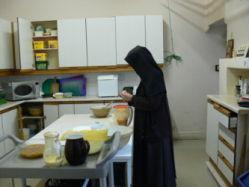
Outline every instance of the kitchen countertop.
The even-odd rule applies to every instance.
[[[213,101],[232,111],[239,114],[248,114],[249,112],[249,108],[241,107],[237,104],[237,100],[238,98],[233,95],[208,95],[207,97]]]
[[[7,101],[7,103],[0,105],[0,111],[13,107],[17,105],[19,105],[23,103],[40,102],[59,102],[82,101],[115,101],[115,100],[119,101],[123,99],[120,97],[101,97],[101,98],[95,95],[90,95],[88,96],[75,96],[71,98],[56,99],[52,97],[50,97],[44,98],[40,97],[36,99],[23,100],[19,101]]]
[[[73,96],[72,98],[68,98],[56,99],[52,97],[42,98],[42,97],[35,99],[27,100],[24,102],[60,102],[77,101],[100,101],[117,100],[122,100],[122,98],[120,97],[99,97],[95,95],[91,95],[87,96]]]

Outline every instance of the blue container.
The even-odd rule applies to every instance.
[[[249,187],[249,170],[247,171],[239,176],[238,178],[237,176],[237,181],[239,185],[239,187]]]
[[[72,92],[72,95],[75,96],[85,96],[86,94],[86,79],[84,78],[71,78],[67,79],[60,79],[60,91],[64,93],[67,92]]]

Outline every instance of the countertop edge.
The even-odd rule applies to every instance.
[[[231,95],[207,95],[207,99],[208,98],[217,103],[234,112],[240,114],[248,114],[249,112],[249,108],[241,107],[237,104],[237,98],[235,96]]]
[[[9,108],[25,103],[43,102],[72,102],[89,101],[122,101],[122,98],[120,97],[107,97],[89,96],[75,96],[77,97],[67,98],[60,99],[50,98],[42,98],[40,97],[36,99],[23,100],[17,101],[7,101],[7,103],[0,105],[0,111],[2,111]]]

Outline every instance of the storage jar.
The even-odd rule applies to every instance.
[[[33,41],[34,47],[34,49],[44,49],[45,47],[45,41]]]
[[[49,40],[48,43],[48,48],[58,48],[58,41],[56,40]]]
[[[35,54],[36,58],[36,61],[47,61],[47,53],[43,52],[39,53],[37,53]]]

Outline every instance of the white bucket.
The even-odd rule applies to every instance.
[[[30,129],[28,128],[23,128],[23,130],[24,140],[28,140],[30,137]],[[21,131],[20,134],[21,136]],[[19,129],[19,131],[20,131],[20,130]]]

